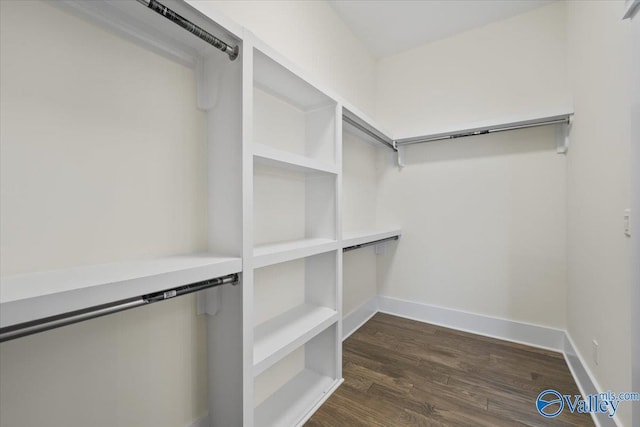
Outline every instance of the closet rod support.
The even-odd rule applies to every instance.
[[[227,54],[232,61],[238,57],[239,51],[239,46],[231,46],[192,22],[165,6],[156,0],[136,0],[140,3],[178,25],[211,45]]]
[[[215,278],[141,296],[74,311],[23,323],[0,328],[0,342],[7,341],[57,328],[130,309],[162,301],[206,289],[227,284],[237,284],[239,280],[238,274],[232,274]]]

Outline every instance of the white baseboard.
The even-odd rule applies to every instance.
[[[493,317],[447,308],[378,295],[378,310],[381,312],[441,326],[537,347],[562,352],[564,348],[565,331],[560,329]]]
[[[377,302],[378,298],[377,296],[373,296],[358,307],[345,316],[342,323],[343,340],[347,338],[371,318],[374,314],[378,312],[378,307]]]
[[[210,427],[208,414],[197,419],[191,423],[186,426],[187,427]]]
[[[565,335],[565,339],[563,351],[567,364],[578,387],[581,394],[584,396],[601,392],[606,391],[600,387],[586,364],[582,361],[584,360],[574,345],[568,331]],[[597,427],[613,427],[620,426],[619,418],[616,414],[613,418],[601,413],[596,415],[592,413],[592,417]]]

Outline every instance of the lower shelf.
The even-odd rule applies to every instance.
[[[337,321],[338,314],[335,310],[325,307],[316,306],[309,304],[303,304],[255,328],[254,357],[254,377],[260,374],[294,349],[302,345]]]
[[[305,369],[283,386],[255,409],[255,425],[259,427],[264,426],[296,426],[305,421],[306,415],[324,401],[333,390],[340,384],[341,380],[337,380],[330,377],[321,375],[309,369]]]

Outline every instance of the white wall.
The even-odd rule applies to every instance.
[[[193,72],[42,2],[1,2],[0,46],[2,69],[0,82],[1,232],[1,275],[154,256],[206,250],[207,225],[204,117],[197,109]],[[185,426],[207,411],[206,341],[204,320],[195,316],[195,298],[188,297],[91,321],[0,344],[0,426]]]
[[[309,76],[334,90],[355,106],[370,115],[375,113],[374,103],[375,63],[372,55],[325,1],[245,1],[217,0],[212,2],[221,11],[248,29],[306,72]]]
[[[379,291],[383,295],[496,317],[553,327],[564,328],[566,299],[566,256],[565,233],[566,225],[565,158],[556,154],[553,129],[539,128],[457,141],[416,145],[406,151],[407,166],[400,171],[390,168],[384,169],[379,191],[379,220],[381,224],[397,222],[402,226],[403,235],[392,261],[380,268]]]
[[[632,120],[631,143],[631,184],[632,224],[640,224],[640,120]],[[631,313],[631,325],[640,325],[640,227],[636,226],[632,230],[633,247],[631,256],[632,262],[632,289],[630,297]],[[631,48],[632,62],[632,76],[640,76],[640,11],[637,10],[632,22],[632,44]],[[633,373],[632,390],[640,390],[640,330],[631,330],[632,338],[632,367]],[[631,118],[640,117],[640,79],[632,79],[632,103]],[[633,412],[633,420],[640,422],[640,402],[635,402]]]
[[[601,390],[631,390],[631,331],[637,332],[637,325],[631,325],[630,308],[631,241],[623,234],[622,211],[630,206],[630,146],[631,110],[630,81],[639,77],[631,75],[630,22],[621,20],[624,7],[623,2],[572,2],[568,4],[568,44],[569,74],[576,116],[572,131],[572,145],[567,156],[568,210],[568,330],[588,368],[596,378]],[[621,404],[618,414],[622,425],[631,426],[631,404]],[[592,356],[592,339],[599,342],[599,364],[595,363]]]
[[[461,124],[568,105],[570,101],[566,75],[565,21],[564,2],[557,3],[505,20],[494,23],[379,60],[376,94],[376,107],[378,120],[398,136],[424,134],[426,129],[455,127]]]
[[[574,104],[575,117],[568,156],[555,155],[553,129],[545,128],[408,147],[406,169],[381,168],[378,222],[395,222],[394,213],[403,227],[403,239],[392,262],[383,263],[378,271],[381,294],[494,316],[567,329],[600,390],[631,390],[631,380],[630,241],[622,232],[622,211],[630,205],[630,39],[630,23],[621,21],[623,2],[561,2],[380,60],[376,99],[379,120],[400,135],[419,134],[431,128],[442,127]],[[631,425],[631,404],[619,408],[619,425]],[[599,365],[592,358],[592,339],[599,341]]]
[[[378,282],[381,294],[475,313],[559,328],[565,328],[566,286],[566,220],[565,157],[555,153],[554,128],[537,128],[471,138],[414,145],[406,149],[407,168],[400,169],[392,167],[382,168],[378,198],[378,221],[381,225],[397,223],[402,226],[403,236],[391,261],[380,266]],[[557,3],[522,15],[476,29],[380,60],[376,102],[380,120],[397,133],[408,134],[434,126],[451,126],[567,104],[570,100],[566,89],[564,3]]]

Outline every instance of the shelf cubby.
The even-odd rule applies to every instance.
[[[336,102],[258,50],[254,50],[254,126],[253,139],[256,147],[264,146],[297,156],[303,157],[335,169],[336,159],[335,141],[336,125]]]
[[[298,347],[337,321],[338,317],[336,287],[337,279],[337,250],[317,255],[256,269],[254,274],[255,318],[253,359],[254,359],[254,376],[259,374]]]
[[[336,356],[337,326],[334,324],[294,351],[289,356],[262,373],[255,378],[256,404],[254,415],[255,426],[267,427],[280,426],[297,426],[302,424],[308,417],[313,409],[317,408],[340,383],[341,379],[337,376],[339,360]]]
[[[274,250],[287,250],[287,246],[281,242],[302,241],[300,245],[309,247],[319,243],[327,243],[326,240],[332,241],[336,239],[336,175],[329,173],[315,173],[307,174],[257,163],[254,167],[254,246],[259,253],[268,253]],[[270,250],[264,246],[272,244],[279,246]]]

